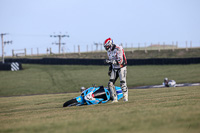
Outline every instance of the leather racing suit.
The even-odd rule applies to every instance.
[[[122,46],[118,46],[114,44],[111,50],[109,51],[107,51],[107,53],[110,63],[109,71],[110,79],[108,84],[108,88],[110,89],[111,94],[111,98],[113,98],[113,100],[116,100],[116,89],[115,91],[114,87],[115,82],[119,76],[120,82],[120,86],[122,89],[123,93],[126,98],[124,97],[124,101],[128,101],[128,90],[126,81],[127,69],[127,61],[124,50],[123,50]]]

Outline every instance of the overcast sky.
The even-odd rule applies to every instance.
[[[11,54],[11,49],[20,49],[27,48],[29,51],[32,47],[36,52],[36,48],[40,48],[40,52],[45,53],[46,47],[52,47],[54,52],[58,52],[58,46],[52,44],[52,42],[58,42],[58,38],[51,38],[50,35],[57,34],[68,34],[70,38],[63,38],[62,42],[67,44],[63,46],[67,52],[74,52],[74,46],[80,45],[82,50],[86,50],[87,44],[90,51],[94,42],[103,42],[106,38],[111,37],[116,44],[121,43],[126,43],[131,46],[131,44],[136,46],[140,41],[141,45],[145,42],[148,44],[153,43],[172,43],[172,41],[178,41],[180,45],[185,46],[185,41],[192,41],[193,45],[200,46],[200,0],[0,0],[0,33],[10,33],[4,37],[4,41],[12,40],[14,44],[5,46],[5,51],[7,55]]]

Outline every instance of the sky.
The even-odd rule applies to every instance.
[[[62,46],[66,53],[76,51],[79,44],[81,51],[92,50],[96,49],[94,43],[104,43],[102,42],[110,36],[116,44],[125,43],[129,46],[137,46],[139,42],[142,46],[145,42],[147,45],[161,43],[170,44],[177,41],[180,47],[184,47],[186,41],[192,41],[192,46],[200,46],[200,0],[0,0],[0,33],[9,33],[3,37],[5,41],[11,40],[14,42],[10,45],[5,45],[5,51],[6,55],[11,55],[13,48],[14,50],[27,48],[27,52],[29,55],[32,47],[34,53],[36,53],[38,47],[40,53],[46,53],[46,49],[51,47],[54,53],[58,53],[58,45],[54,45],[51,43],[58,42],[58,38],[50,37],[50,35],[56,35],[60,34],[65,35],[69,35],[69,37],[62,38],[61,42],[67,44]],[[2,52],[0,47],[0,49],[0,55]]]

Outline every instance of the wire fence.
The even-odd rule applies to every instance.
[[[74,46],[70,48],[66,46],[61,46],[59,51],[58,47],[57,47],[39,48],[32,48],[16,49],[12,49],[12,57],[29,56],[39,56],[44,55],[49,56],[47,55],[61,54],[74,53],[93,52],[101,52],[105,51],[105,50],[102,43],[98,43],[94,42],[93,44],[87,45],[88,44],[82,45],[72,45]],[[186,49],[186,51],[191,48],[200,48],[200,42],[184,41],[186,42],[171,41],[173,42],[166,42],[148,43],[147,42],[141,43],[121,43],[117,45],[121,45],[124,49],[126,51],[132,51],[132,52],[136,50],[143,50],[146,52],[150,50],[156,50],[160,51],[169,49],[173,50],[178,49]]]
[[[146,50],[144,51],[151,50],[158,50],[173,49],[171,50],[180,49],[184,49],[188,50],[190,48],[200,48],[200,42],[184,41],[186,42],[171,41],[173,42],[165,42],[149,43],[143,42],[145,43],[120,43],[119,45],[123,47],[125,51]],[[82,46],[84,45],[74,45],[74,48],[73,53],[88,52],[96,52],[105,51],[102,43],[93,43],[95,44],[88,45]]]

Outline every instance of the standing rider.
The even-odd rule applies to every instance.
[[[110,76],[110,79],[108,83],[108,88],[110,89],[111,97],[113,100],[113,102],[118,102],[117,97],[116,91],[114,86],[115,82],[119,76],[120,80],[120,86],[123,92],[123,95],[124,101],[128,101],[128,90],[126,81],[127,67],[127,62],[125,54],[123,49],[122,46],[118,46],[115,44],[114,44],[112,39],[110,38],[109,38],[105,40],[104,45],[105,50],[106,48],[107,54],[109,59],[105,60],[107,61],[105,62],[110,64],[108,75]]]

